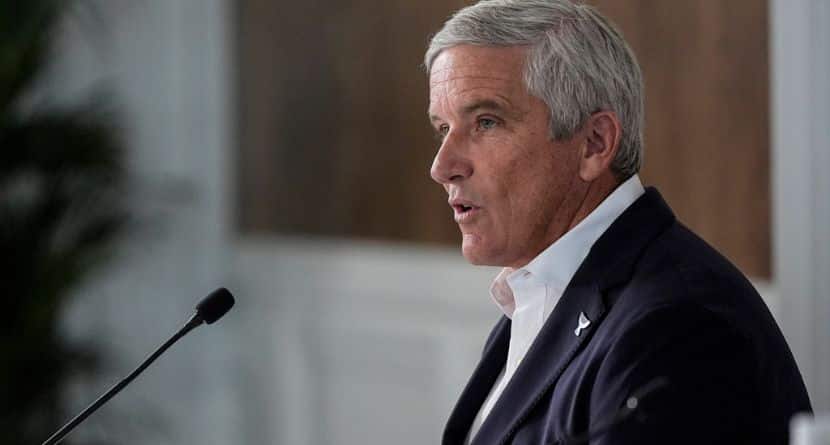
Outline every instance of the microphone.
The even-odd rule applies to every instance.
[[[585,444],[603,435],[628,419],[636,413],[641,415],[640,421],[644,420],[646,414],[643,410],[643,401],[654,394],[664,389],[670,385],[669,380],[663,376],[655,378],[631,393],[624,406],[616,413],[614,417],[602,423],[597,427],[577,436],[558,440],[553,442],[553,444],[572,445]]]
[[[83,411],[47,439],[42,445],[52,445],[57,444],[89,416],[124,388],[171,346],[190,331],[204,323],[211,324],[218,320],[231,309],[235,301],[231,293],[226,288],[219,288],[202,299],[196,306],[194,314],[181,329],[155,351],[130,374],[97,399]]]

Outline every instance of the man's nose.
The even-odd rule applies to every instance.
[[[439,183],[445,185],[468,178],[473,174],[473,169],[471,160],[460,144],[455,139],[451,132],[444,139],[433,161],[430,172],[432,179]]]

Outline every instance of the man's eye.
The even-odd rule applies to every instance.
[[[493,119],[487,118],[482,118],[478,120],[478,124],[479,128],[487,130],[487,129],[491,129],[497,126],[497,121]]]
[[[449,131],[449,126],[447,125],[442,125],[436,129],[436,138],[440,141],[441,141],[445,138]]]

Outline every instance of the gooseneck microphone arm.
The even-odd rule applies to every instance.
[[[83,411],[56,432],[43,443],[43,445],[52,445],[58,443],[78,425],[101,406],[118,393],[132,381],[173,344],[193,329],[203,323],[203,320],[195,313],[192,318],[173,336],[154,352],[130,374],[111,388],[91,404]]]
[[[210,324],[216,321],[230,309],[234,303],[233,296],[223,287],[206,296],[196,307],[196,312],[181,329],[142,362],[136,369],[101,396],[75,417],[46,440],[42,445],[52,445],[57,444],[76,427],[100,407],[121,391],[171,346],[192,330],[204,323]]]

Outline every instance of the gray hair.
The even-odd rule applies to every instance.
[[[529,50],[525,65],[524,80],[529,93],[543,100],[550,110],[550,126],[552,138],[560,140],[571,138],[592,114],[601,110],[612,111],[618,116],[622,127],[620,146],[611,168],[618,178],[625,179],[638,172],[642,163],[644,115],[642,74],[633,53],[615,26],[590,6],[566,0],[485,0],[457,12],[432,39],[425,56],[425,66],[428,73],[439,54],[446,49],[463,44],[504,47],[509,46],[527,46]]]

